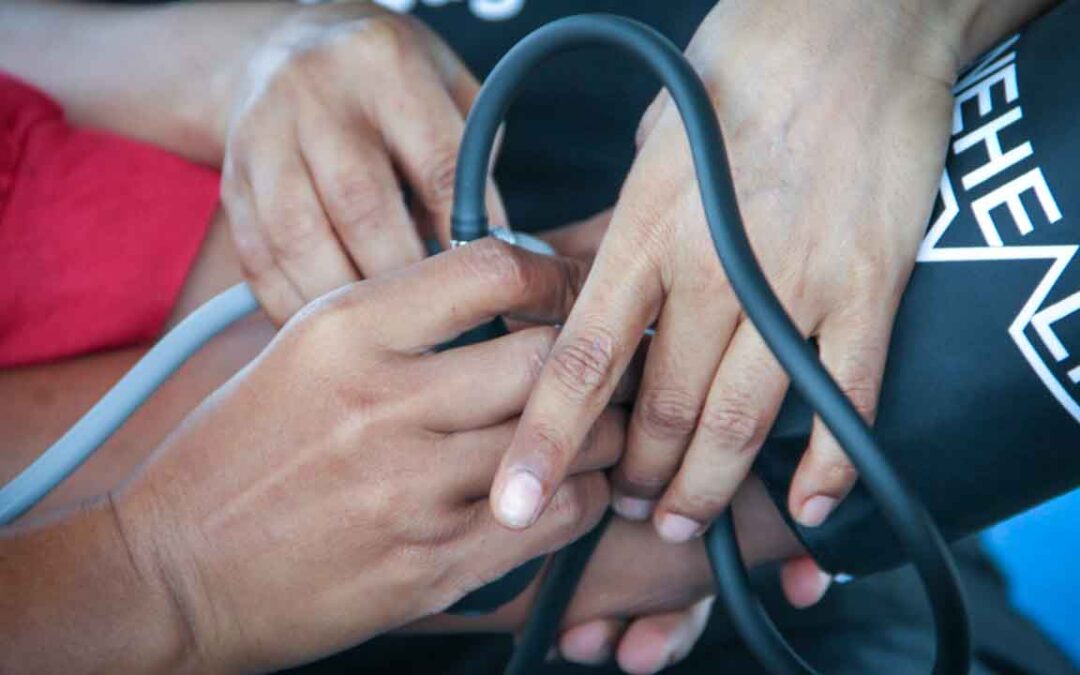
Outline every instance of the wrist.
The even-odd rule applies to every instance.
[[[1061,1],[1059,0],[1012,0],[1005,2],[998,0],[897,0],[897,4],[907,13],[918,18],[928,34],[948,45],[955,55],[957,71],[961,70],[987,49]]]
[[[167,619],[173,637],[171,654],[174,672],[207,673],[242,672],[256,669],[257,655],[246,653],[243,631],[229,605],[229,583],[216,573],[219,566],[213,555],[213,550],[199,528],[182,515],[190,511],[183,507],[185,496],[182,491],[159,491],[152,467],[111,501],[118,530],[122,531],[131,564],[162,601],[162,619]]]
[[[198,663],[198,645],[194,625],[187,613],[189,605],[176,590],[171,572],[142,534],[142,524],[139,516],[129,513],[123,502],[110,492],[105,498],[101,508],[108,518],[119,559],[124,563],[130,577],[137,580],[133,590],[144,600],[148,619],[152,612],[153,620],[145,624],[148,634],[148,644],[155,645],[156,661],[162,664],[160,670],[168,672],[203,672]]]
[[[110,499],[106,498],[59,518],[38,520],[28,526],[8,528],[0,537],[0,584],[6,591],[0,595],[0,615],[19,620],[5,622],[0,638],[0,671],[7,664],[29,672],[58,672],[81,670],[112,672],[191,672],[187,639],[174,621],[175,613],[157,575],[141,564]]]
[[[981,54],[1008,36],[1056,5],[1060,4],[1060,0],[1012,0],[1005,2],[998,0],[954,0],[958,6],[957,10],[960,15],[962,33],[959,50],[961,59],[961,66],[966,66]]]

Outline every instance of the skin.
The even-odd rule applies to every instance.
[[[531,256],[490,240],[422,263],[406,272],[342,289],[323,298],[294,319],[253,362],[208,398],[172,432],[130,482],[78,508],[53,510],[2,532],[0,574],[7,589],[0,612],[5,660],[31,672],[83,667],[210,671],[268,669],[308,660],[438,611],[465,593],[529,558],[563,545],[593,526],[610,497],[600,468],[613,464],[622,445],[625,420],[614,410],[598,424],[573,478],[542,523],[525,535],[498,526],[484,497],[543,355],[555,339],[551,328],[531,327],[491,342],[437,355],[430,347],[501,311],[549,321],[566,313],[584,269],[576,262]],[[669,617],[711,590],[704,552],[697,541],[677,550],[661,543],[649,527],[623,522],[605,538],[567,621],[653,612]],[[740,511],[740,530],[759,533],[741,544],[751,562],[781,555],[793,545],[760,487],[747,487]],[[419,322],[408,308],[423,301],[434,286],[444,289],[446,304]],[[530,600],[526,596],[496,619],[503,628],[519,625]],[[288,410],[288,424],[275,423],[265,410]],[[655,561],[626,571],[627,555]],[[471,391],[469,407],[457,405],[463,387]],[[455,629],[452,621],[425,628]]]
[[[269,669],[337,649],[436,611],[521,562],[569,542],[595,524],[608,497],[606,482],[596,469],[613,462],[622,440],[617,417],[597,427],[592,461],[576,486],[569,486],[547,532],[523,539],[492,520],[483,497],[542,355],[554,338],[552,329],[534,327],[482,345],[436,355],[429,348],[499,312],[517,310],[532,317],[552,319],[563,313],[581,276],[572,263],[521,255],[494,241],[420,264],[412,273],[331,294],[304,312],[251,364],[208,399],[173,432],[130,483],[68,516],[9,529],[4,534],[4,588],[15,589],[5,601],[4,660],[51,672],[76,662],[122,667],[136,663],[196,670]],[[135,595],[140,599],[82,640],[76,634],[88,624],[56,621],[57,606],[99,606]],[[417,322],[410,310],[434,285],[445,290],[446,305]],[[132,589],[95,596],[99,580],[114,573]],[[64,569],[67,549],[90,556]],[[265,410],[288,411],[288,424],[275,423]],[[455,404],[463,388],[471,392],[468,408]],[[53,581],[62,571],[81,591]],[[40,647],[70,641],[73,648],[51,651]],[[96,545],[104,564],[94,565]],[[44,575],[35,561],[49,561]],[[123,650],[128,640],[140,649]]]
[[[366,1],[305,8],[268,3],[188,4],[143,8],[26,2],[0,4],[0,66],[42,88],[61,103],[72,122],[109,129],[162,146],[197,161],[225,167],[222,199],[233,218],[218,220],[174,315],[178,319],[219,290],[243,277],[254,287],[267,313],[263,319],[246,322],[203,352],[155,398],[154,413],[142,412],[82,469],[38,506],[37,513],[99,495],[138,465],[144,455],[201,397],[258,351],[272,333],[264,318],[280,325],[305,302],[324,290],[417,260],[419,236],[446,236],[450,200],[449,183],[463,118],[478,85],[447,47],[418,22],[388,14]],[[0,375],[0,384],[24,396],[5,409],[15,433],[3,459],[12,461],[12,473],[67,426],[141,354],[133,350]],[[596,239],[583,245],[563,233],[557,245],[594,254]],[[488,210],[501,222],[501,203],[491,187]],[[407,214],[400,207],[406,185],[414,196]],[[231,234],[236,246],[227,245],[221,234]]]
[[[0,6],[0,66],[44,89],[60,102],[73,120],[143,139],[223,169],[222,196],[244,273],[269,317],[279,326],[310,300],[345,284],[418,261],[424,255],[423,238],[435,236],[448,243],[453,174],[463,120],[480,86],[454,53],[420,22],[388,12],[369,2],[349,2],[300,8],[274,3],[202,3],[137,9],[38,3],[11,3]],[[493,182],[488,191],[494,223],[506,222]]]
[[[565,631],[559,645],[564,659],[595,664],[614,658],[627,673],[653,672],[687,655],[702,631],[712,586],[703,548],[698,541],[683,547],[668,547],[646,526],[618,520],[607,533],[564,620]],[[61,518],[72,546],[61,555],[56,549],[40,548],[35,552],[58,567],[75,555],[81,569],[87,569],[88,552],[101,545],[93,537],[112,536],[108,528],[94,525],[99,519],[71,515],[70,511],[99,503],[101,496],[120,488],[152,451],[198,404],[259,353],[274,336],[274,326],[262,315],[236,325],[201,350],[82,467],[21,520],[29,524]],[[8,403],[0,412],[5,435],[0,441],[0,481],[9,479],[78,418],[144,351],[136,348],[49,364],[0,372],[0,394]],[[796,554],[799,548],[760,485],[749,481],[736,500],[736,521],[745,558],[752,563]],[[169,323],[174,323],[207,299],[237,281],[240,275],[224,217],[220,213],[211,227]],[[438,615],[402,628],[412,632],[516,631],[523,625],[533,600],[535,585],[509,606],[492,615],[474,619]],[[556,230],[547,235],[549,243],[586,261],[594,254],[610,217],[609,211],[581,223]],[[52,600],[67,613],[77,609],[99,615],[100,597],[81,598],[67,587]],[[627,556],[651,559],[648,565],[628,569],[624,562]],[[109,584],[101,587],[112,603],[119,587]],[[634,380],[629,377],[623,401],[629,399]],[[105,565],[102,575],[118,574],[118,568]],[[29,599],[35,606],[44,602],[40,593]],[[40,639],[47,639],[51,632],[41,627]],[[142,644],[152,644],[150,637],[142,637]],[[626,550],[631,543],[640,550]]]
[[[11,5],[0,8],[0,63],[56,95],[79,121],[116,128],[226,167],[223,193],[246,274],[275,322],[332,285],[416,259],[416,233],[432,222],[443,232],[456,131],[476,85],[446,48],[419,25],[359,3],[299,9],[239,4],[211,8],[185,6],[139,11]],[[1047,0],[986,3],[975,0],[897,0],[869,5],[848,0],[823,6],[803,0],[722,3],[704,20],[688,52],[716,100],[751,241],[784,304],[807,334],[817,337],[824,363],[868,420],[872,420],[893,317],[932,198],[947,132],[949,88],[958,67],[991,42],[1052,4]],[[615,506],[627,518],[653,518],[662,535],[677,542],[696,536],[729,501],[770,426],[788,382],[737,304],[710,250],[681,131],[672,107],[661,96],[642,120],[639,152],[593,275],[547,366],[494,486],[496,517],[509,527],[528,527],[564,477],[578,443],[606,402],[649,323],[659,328],[632,420],[627,453],[617,472]],[[818,423],[788,499],[790,510],[804,525],[819,525],[853,484],[857,473],[825,429]],[[401,213],[401,186],[386,177],[391,164],[405,177],[422,215],[407,222]],[[201,42],[135,55],[134,45],[175,44],[168,34],[185,29],[201,33]],[[363,76],[355,89],[317,85],[342,80],[342,62],[359,63]],[[405,88],[388,93],[377,85],[388,72]],[[310,134],[307,120],[317,121],[326,134]],[[71,54],[90,57],[73,69]]]
[[[276,5],[180,6],[139,10],[23,4],[0,5],[0,65],[44,88],[61,102],[76,121],[122,131],[203,161],[228,167],[223,196],[232,214],[244,269],[276,323],[324,290],[414,260],[416,234],[444,234],[449,196],[445,185],[462,116],[476,85],[440,42],[414,22],[391,17],[363,3],[299,9]],[[726,50],[776,44],[784,30],[802,50],[782,50],[776,70],[794,80],[802,70],[783,67],[783,58],[804,62],[842,26],[846,51],[829,50],[826,84],[857,75],[880,88],[888,82],[908,108],[924,100],[887,66],[858,56],[860,46],[926,57],[906,66],[933,83],[943,44],[954,46],[954,62],[961,63],[1051,2],[979,3],[900,3],[887,32],[873,22],[876,12],[836,7],[843,21],[830,25],[820,6],[808,22],[797,19],[800,2],[762,3],[755,13],[736,1],[723,4],[704,23],[690,52],[717,95],[721,123],[744,130],[729,148],[736,160],[736,184],[758,253],[792,248],[790,236],[754,226],[771,222],[801,233],[787,213],[815,213],[815,189],[835,198],[830,172],[778,171],[774,153],[755,151],[777,125],[729,90],[752,90],[763,108],[776,102],[759,92],[759,78],[724,66],[755,59],[721,59]],[[675,339],[679,323],[654,307],[663,328],[631,426],[630,451],[619,471],[616,507],[630,518],[652,513],[662,533],[669,515],[687,517],[692,535],[729,499],[785,384],[726,294],[706,294],[727,300],[719,315],[731,322],[730,345],[749,344],[743,351],[725,350],[706,394],[666,389],[673,361],[685,372],[701,373],[698,346]],[[867,283],[838,284],[820,276],[820,269],[764,255],[765,268],[796,269],[781,299],[800,308],[797,318],[825,344],[822,327],[832,325],[830,368],[870,413],[882,364],[876,362],[896,298],[886,291],[905,275],[892,258],[871,267]],[[640,157],[629,187],[644,197],[620,202],[615,228],[624,245],[634,227],[650,234],[648,213],[673,213],[677,228],[695,220],[683,153],[675,160],[649,147],[680,147],[670,111],[660,98],[642,123]],[[854,474],[825,431],[819,428],[792,490],[792,512],[807,522],[806,506],[813,497],[835,498],[845,492]],[[708,245],[652,256],[648,263],[663,267],[664,308],[692,305],[710,284],[723,289],[723,276],[696,255]],[[881,231],[898,236],[902,249],[910,233],[894,224],[814,235],[832,211],[814,220],[807,249],[828,249],[836,241],[849,260],[882,245]],[[840,213],[878,212],[918,190],[918,167],[884,166],[904,189],[884,196],[880,186],[862,187],[871,198],[853,202],[842,194]],[[789,150],[804,157],[814,155],[814,111],[827,120],[828,104],[797,107],[790,99],[769,109],[795,109]],[[821,574],[804,557],[785,569],[785,586],[796,605],[808,603],[825,591]],[[706,418],[694,412],[694,433],[685,432],[695,399],[720,420],[750,420],[750,425],[719,424],[691,453]],[[319,88],[320,81],[341,81],[343,60],[353,66],[361,55],[364,68],[356,88]],[[542,484],[542,500],[548,499],[575,449],[564,441],[556,472]],[[879,115],[873,94],[864,107],[846,105],[864,92],[844,98],[844,113],[856,120]],[[370,95],[388,74],[406,85],[391,102]],[[927,131],[886,123],[880,147]],[[891,41],[915,37],[925,25],[946,26],[927,42]],[[750,412],[709,405],[717,396],[751,404]],[[888,308],[862,325],[850,318],[861,301],[863,310]],[[258,341],[257,332],[247,347],[225,356],[238,365]],[[609,651],[621,624],[607,624],[602,642]],[[309,131],[315,124],[338,141],[333,149]],[[688,467],[698,464],[709,485],[694,486]],[[399,206],[404,184],[415,197],[406,215]],[[769,186],[806,184],[782,198]],[[623,261],[605,252],[602,263],[617,270]],[[578,327],[573,320],[563,343],[573,344]],[[387,177],[388,164],[402,175],[400,182]],[[501,218],[494,190],[488,208]],[[118,369],[133,354],[112,356]],[[825,86],[826,99],[846,92]],[[680,619],[693,623],[696,610],[687,610]],[[197,43],[174,38],[198,32]],[[653,188],[681,181],[682,189]],[[581,421],[565,417],[580,435]],[[668,172],[654,170],[660,163],[675,166]],[[765,13],[779,7],[782,21]],[[755,86],[737,86],[749,77]]]
[[[902,0],[880,3],[734,0],[718,4],[702,23],[687,51],[712,96],[725,136],[741,213],[752,245],[779,298],[805,334],[817,338],[822,362],[868,422],[873,420],[893,319],[931,208],[949,134],[951,86],[960,67],[991,42],[1047,7],[1050,2],[979,3]],[[712,250],[684,135],[674,108],[662,94],[645,114],[638,134],[639,150],[586,285],[550,355],[495,480],[491,498],[497,519],[512,528],[528,528],[558,485],[590,420],[601,411],[650,323],[656,327],[631,420],[627,451],[614,472],[615,509],[627,518],[652,521],[661,537],[676,543],[695,539],[730,502],[772,425],[789,382],[743,312]],[[805,526],[819,526],[856,481],[856,470],[819,420],[791,487],[788,509]],[[808,579],[804,560],[785,576]]]

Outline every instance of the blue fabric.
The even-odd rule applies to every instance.
[[[1010,598],[1017,608],[1035,622],[1080,666],[1080,543],[1080,488],[984,531],[982,538],[985,547],[1008,578]]]

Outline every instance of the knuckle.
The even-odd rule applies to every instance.
[[[605,480],[600,474],[592,474],[568,483],[553,496],[549,509],[554,511],[559,523],[570,533],[582,532],[590,528],[599,517],[603,504],[609,502]]]
[[[749,406],[741,402],[723,401],[713,405],[707,406],[702,413],[699,426],[708,433],[712,441],[723,449],[738,452],[753,449],[763,433],[763,427],[761,416]]]
[[[422,174],[420,178],[423,199],[429,207],[442,208],[450,204],[454,193],[457,156],[457,148],[450,146],[439,146],[429,154],[423,165]]]
[[[710,520],[727,506],[729,500],[727,494],[721,492],[715,485],[691,479],[674,487],[670,507],[675,511],[693,517],[699,520]]]
[[[272,257],[261,240],[258,233],[245,221],[230,217],[232,240],[241,272],[245,278],[258,284],[272,274],[276,267]],[[230,214],[230,210],[226,205],[226,212]]]
[[[360,45],[369,58],[375,59],[379,63],[392,66],[400,63],[411,55],[413,38],[411,29],[407,23],[400,20],[393,16],[377,16],[364,21],[363,28],[358,34]]]
[[[594,328],[577,335],[571,336],[562,343],[556,345],[550,359],[551,372],[566,394],[574,401],[581,402],[589,398],[593,393],[603,389],[609,380],[614,366],[615,356],[615,340],[610,332],[601,328]]]
[[[548,509],[556,520],[563,526],[569,529],[577,529],[585,519],[587,515],[586,500],[581,490],[576,486],[569,486],[556,492],[549,505]]]
[[[366,177],[353,174],[338,175],[334,180],[332,190],[340,215],[350,226],[376,229],[382,224],[388,209],[388,196]]]
[[[682,388],[650,388],[642,392],[635,409],[642,428],[648,435],[662,439],[685,438],[693,432],[698,418],[699,404],[691,394]]]
[[[235,236],[234,243],[240,268],[244,277],[256,283],[266,279],[271,272],[276,268],[271,257],[267,255],[264,249],[253,241],[251,237],[245,236]]]
[[[856,410],[865,420],[872,420],[877,396],[877,386],[871,378],[863,377],[846,381],[841,385],[841,389],[845,396],[849,399]]]
[[[879,363],[884,363],[886,356],[884,348],[875,348],[864,345],[858,350],[850,350],[845,353],[837,373],[837,383],[841,390],[864,419],[872,421],[879,391]]]
[[[336,289],[307,303],[295,313],[289,321],[286,331],[312,363],[322,363],[340,354],[342,345],[355,343],[356,333],[365,334],[369,325],[365,318],[369,314],[370,298],[359,285]]]
[[[530,288],[528,266],[521,252],[510,244],[490,237],[476,242],[464,248],[463,260],[469,273],[480,277],[495,287],[502,289],[514,297],[520,297]]]
[[[318,220],[310,214],[299,213],[296,209],[286,209],[279,211],[279,218],[276,223],[268,225],[268,245],[271,255],[277,260],[286,259],[291,260],[302,259],[317,245],[322,233]]]
[[[308,89],[314,75],[324,72],[333,61],[332,56],[333,50],[321,40],[314,38],[299,40],[291,46],[290,59],[279,69],[271,86],[280,87],[279,93],[293,92]]]
[[[827,460],[815,471],[817,481],[828,489],[843,489],[855,483],[858,476],[857,470],[844,456],[839,456]]]
[[[533,426],[528,433],[531,440],[529,447],[531,448],[530,457],[535,462],[549,475],[559,468],[565,466],[574,453],[574,446],[564,432],[545,423],[540,423]]]

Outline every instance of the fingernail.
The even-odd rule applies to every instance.
[[[806,527],[816,527],[821,525],[833,510],[839,501],[835,498],[823,495],[816,495],[806,500],[803,504],[797,519],[800,524]]]
[[[598,666],[603,664],[610,660],[613,650],[613,636],[608,626],[602,620],[588,624],[576,627],[564,635],[560,642],[560,654],[566,660],[573,663]]]
[[[658,531],[661,538],[671,543],[684,543],[697,536],[702,528],[701,524],[694,520],[678,514],[668,513],[661,517],[658,526]]]
[[[498,499],[497,506],[497,514],[500,520],[504,525],[514,528],[523,528],[531,525],[537,516],[540,508],[542,497],[542,486],[538,479],[528,471],[520,470],[512,473],[506,483]]]
[[[645,521],[651,516],[655,504],[654,500],[645,499],[616,494],[612,503],[613,510],[619,515],[627,520],[636,521]]]

